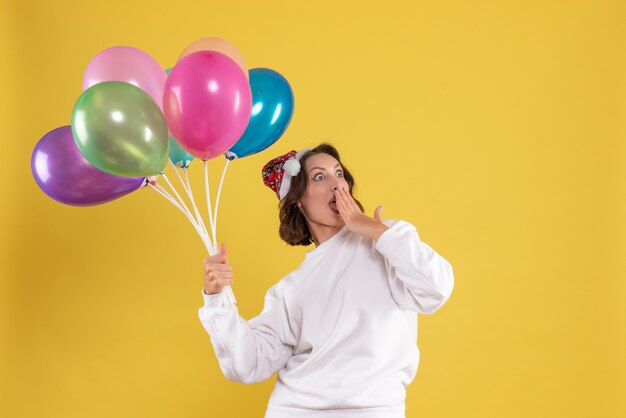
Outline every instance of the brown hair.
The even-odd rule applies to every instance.
[[[307,246],[314,242],[306,220],[304,216],[298,208],[298,201],[306,191],[308,187],[308,176],[304,168],[305,161],[311,156],[321,153],[325,153],[333,157],[342,165],[343,175],[349,187],[349,192],[352,197],[356,185],[353,177],[345,165],[341,162],[339,154],[335,147],[328,143],[322,143],[312,149],[305,152],[299,160],[302,168],[298,174],[292,178],[289,190],[285,197],[279,204],[279,217],[280,221],[279,234],[281,239],[291,246]],[[364,209],[361,203],[354,199],[363,213]]]

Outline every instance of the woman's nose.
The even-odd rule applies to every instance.
[[[336,177],[332,177],[330,181],[330,188],[332,192],[336,191],[339,187],[341,187],[346,184],[344,180],[340,178]]]

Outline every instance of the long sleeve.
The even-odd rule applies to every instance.
[[[406,221],[400,221],[385,220],[383,223],[390,227],[375,241],[375,248],[384,256],[391,290],[393,298],[400,307],[424,314],[431,314],[440,308],[450,297],[454,283],[454,277],[451,264],[428,245],[421,241],[415,227]]]
[[[264,309],[258,316],[247,321],[239,315],[236,305],[229,303],[223,292],[213,295],[206,295],[203,290],[204,305],[198,312],[201,323],[209,335],[222,372],[227,379],[242,383],[253,383],[267,379],[276,371],[282,368],[292,355],[293,349],[289,342],[293,343],[285,307],[278,284],[269,289],[265,297]]]

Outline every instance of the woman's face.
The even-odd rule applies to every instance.
[[[334,191],[338,186],[342,186],[348,189],[348,184],[343,175],[343,169],[339,162],[333,157],[325,153],[321,153],[310,156],[305,162],[303,168],[306,172],[308,185],[306,190],[299,200],[301,206],[300,208],[309,222],[329,226],[335,226],[342,225],[343,221],[334,203],[335,197]]]

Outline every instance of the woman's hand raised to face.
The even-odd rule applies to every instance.
[[[374,213],[374,218],[369,217],[363,213],[345,186],[340,186],[335,190],[336,204],[337,208],[348,230],[366,236],[373,240],[377,240],[384,231],[389,229],[381,220],[382,205],[377,207]]]
[[[204,260],[204,292],[209,295],[220,293],[225,286],[232,284],[233,278],[232,268],[230,264],[228,264],[226,256],[227,252],[226,246],[223,242],[220,249],[220,253],[206,258]]]

